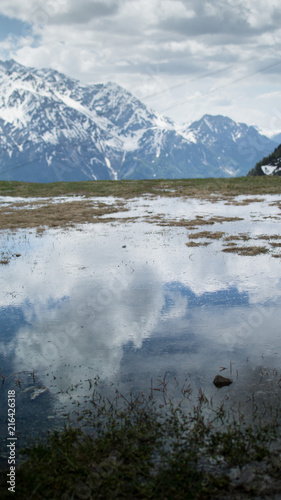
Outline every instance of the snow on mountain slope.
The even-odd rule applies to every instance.
[[[244,175],[252,165],[254,159],[258,160],[273,149],[273,142],[259,134],[255,129],[244,124],[238,124],[227,118],[207,115],[188,127],[181,126],[149,109],[125,89],[114,83],[87,85],[51,69],[37,69],[24,67],[13,60],[0,63],[0,178],[44,182],[67,180],[168,177],[169,178]]]
[[[265,157],[255,165],[255,166],[249,173],[249,175],[258,176],[264,175],[277,176],[281,176],[281,144],[274,149],[274,150],[270,155]]]
[[[188,133],[192,132],[196,140],[197,144],[203,144],[213,156],[222,172],[231,176],[247,174],[247,169],[255,163],[256,158],[261,158],[264,150],[271,150],[274,146],[274,142],[262,135],[252,126],[248,126],[243,123],[237,123],[229,118],[218,115],[219,116],[204,115],[201,120],[194,122],[188,129]]]

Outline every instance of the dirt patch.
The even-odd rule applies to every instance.
[[[246,246],[241,247],[234,245],[236,246],[232,246],[228,247],[222,249],[223,252],[232,253],[237,253],[238,255],[247,256],[253,256],[267,253],[268,251],[269,250],[265,247],[257,246]]]
[[[125,204],[119,201],[115,204],[111,205],[104,203],[96,203],[91,200],[85,199],[83,200],[63,201],[58,203],[54,203],[49,200],[40,201],[29,203],[17,203],[12,205],[0,207],[0,229],[32,228],[35,227],[42,232],[45,227],[69,227],[77,224],[88,223],[94,223],[96,219],[108,214],[127,211]]]

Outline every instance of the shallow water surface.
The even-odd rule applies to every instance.
[[[71,229],[46,230],[43,234],[37,234],[35,230],[1,231],[1,254],[8,257],[9,263],[1,265],[0,367],[2,371],[1,410],[2,456],[5,456],[7,391],[13,387],[16,391],[17,430],[22,443],[26,436],[33,436],[58,424],[61,418],[90,398],[95,379],[118,386],[121,392],[147,390],[165,377],[174,388],[176,381],[187,380],[194,389],[201,387],[210,398],[230,397],[237,400],[257,390],[266,399],[266,388],[260,386],[261,380],[271,382],[274,377],[278,380],[281,354],[281,272],[277,246],[269,246],[278,240],[280,217],[279,198],[267,196],[260,201],[239,205],[175,199],[136,199],[127,203],[129,211],[122,214],[115,213],[116,222],[81,225]],[[225,236],[247,234],[257,244],[267,245],[268,253],[254,257],[222,252],[224,245],[223,237],[206,246],[186,246],[195,229],[166,224],[170,220],[189,220],[197,216],[203,217],[237,217],[237,220],[216,222],[211,227],[202,225],[198,230],[221,231]],[[233,384],[220,390],[211,383],[218,372],[233,379]],[[262,242],[256,239],[266,235]]]

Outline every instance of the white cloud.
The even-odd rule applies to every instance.
[[[0,57],[5,59],[10,57],[25,65],[53,68],[89,83],[114,80],[142,98],[154,93],[159,95],[148,100],[147,104],[159,111],[165,106],[173,118],[182,121],[189,121],[190,114],[195,113],[197,118],[204,102],[204,112],[227,114],[233,110],[232,118],[252,123],[258,118],[258,125],[264,127],[269,120],[268,111],[262,104],[259,95],[276,92],[279,88],[281,65],[261,72],[265,68],[278,61],[281,53],[280,9],[277,0],[247,0],[238,2],[217,0],[213,3],[205,0],[128,0],[84,1],[78,3],[74,0],[49,0],[41,5],[35,0],[27,0],[24,4],[18,0],[1,0],[0,13],[33,25],[26,24],[20,37],[10,36],[0,44]],[[196,94],[204,97],[201,101],[197,98],[195,106],[190,103],[189,96]],[[217,87],[216,100],[222,99],[218,109],[210,91]],[[236,107],[239,102],[246,103],[247,113],[244,105]],[[223,99],[232,104],[223,106]],[[271,108],[275,106],[273,96],[271,102]],[[176,85],[176,90],[166,91]],[[181,106],[176,105],[178,101],[182,102]],[[203,75],[209,73],[208,79]],[[165,94],[158,96],[165,90]]]
[[[48,231],[39,238],[33,233],[24,238],[25,232],[10,236],[4,243],[4,250],[21,251],[22,257],[5,266],[0,294],[0,307],[21,309],[26,321],[11,338],[3,339],[0,346],[4,355],[14,354],[12,371],[42,372],[42,382],[56,395],[58,391],[99,374],[102,378],[117,379],[117,375],[136,371],[152,373],[156,377],[170,368],[185,373],[187,369],[204,375],[215,366],[221,366],[220,356],[225,357],[237,347],[243,346],[243,359],[250,355],[259,355],[274,344],[277,353],[280,345],[278,304],[281,295],[280,276],[276,271],[276,263],[269,255],[255,258],[235,256],[218,252],[222,242],[213,243],[212,247],[186,249],[187,233],[180,228],[161,228],[140,223],[130,226],[97,224],[80,231]],[[274,197],[268,196],[265,202],[248,205],[227,205],[222,202],[214,204],[194,199],[183,200],[179,199],[133,200],[127,206],[132,209],[131,214],[147,214],[146,210],[169,217],[186,218],[206,214],[210,216],[227,215],[244,217],[242,221],[225,223],[218,228],[232,234],[249,231],[252,236],[265,233],[276,234],[276,223],[268,220],[252,221],[251,215],[253,211],[259,215],[274,215],[279,209],[270,205]],[[125,349],[129,342],[137,349],[142,347],[145,340],[150,340],[150,349],[144,351],[133,366],[124,365]],[[276,307],[264,312],[260,305],[271,301]],[[51,385],[45,368],[57,377]],[[165,335],[172,351],[165,355]],[[227,295],[219,306],[223,290]],[[264,336],[265,327],[269,335]],[[215,353],[215,360],[210,353]]]

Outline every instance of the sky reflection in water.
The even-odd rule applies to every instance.
[[[151,382],[167,373],[170,378],[189,377],[194,387],[202,387],[210,396],[218,393],[211,382],[222,366],[226,368],[223,374],[234,377],[236,383],[223,390],[234,396],[251,390],[256,382],[260,367],[279,368],[281,354],[280,261],[268,255],[249,257],[221,253],[218,241],[207,247],[190,248],[186,246],[187,232],[186,228],[160,227],[140,221],[136,223],[96,224],[66,231],[60,230],[46,231],[41,237],[32,232],[2,233],[2,249],[22,253],[20,257],[1,267],[0,365],[6,380],[2,388],[1,400],[5,401],[8,388],[17,386],[17,424],[23,434],[50,427],[53,418],[57,413],[69,411],[74,401],[89,396],[89,385],[86,381],[98,375],[102,380],[114,381],[123,391],[148,389]],[[215,226],[211,229],[234,232],[248,231],[275,234],[278,230],[278,221],[259,221],[253,226],[253,217],[258,218],[257,208],[264,213],[265,209],[261,204],[253,204],[248,207],[235,207],[244,217],[243,221]],[[132,212],[144,213],[154,210],[179,216],[195,210],[194,201],[162,200],[156,202],[147,199],[145,207],[135,200],[130,206]],[[216,204],[197,202],[197,212],[219,213],[223,215],[229,210],[234,215],[234,208]],[[34,387],[43,387],[47,390],[37,396]],[[2,423],[6,413],[6,403],[1,405]],[[66,390],[72,391],[70,400]]]

